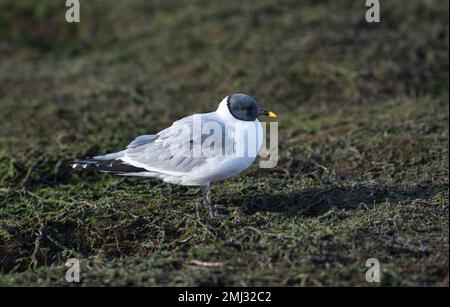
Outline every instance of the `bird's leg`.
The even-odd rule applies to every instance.
[[[208,182],[208,184],[202,187],[203,199],[203,204],[209,211],[210,217],[214,217],[215,215],[214,208],[212,204],[211,195],[211,186]]]
[[[224,208],[223,207],[219,206],[216,206],[212,204],[212,195],[211,184],[206,184],[208,185],[202,186],[203,201],[203,205],[209,212],[209,216],[212,218],[218,218],[224,216],[220,213],[220,209]],[[197,209],[197,215],[199,218],[199,213]]]
[[[202,202],[201,202],[204,208],[205,205],[206,193],[206,188],[205,186],[201,186],[202,196]],[[200,212],[199,205],[197,205],[196,212],[198,218],[200,218]]]
[[[212,197],[211,186],[209,183],[206,187],[206,202],[208,206],[208,207],[212,207],[213,206],[212,203]]]

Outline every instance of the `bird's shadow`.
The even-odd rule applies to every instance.
[[[322,215],[334,208],[344,210],[355,210],[363,207],[368,208],[372,208],[376,204],[388,201],[393,204],[418,198],[423,199],[429,199],[441,192],[448,190],[448,185],[443,184],[429,186],[423,185],[419,185],[407,187],[380,185],[368,186],[346,187],[315,188],[293,193],[281,193],[270,195],[262,195],[255,191],[249,199],[242,201],[242,197],[228,200],[229,204],[243,203],[242,212],[249,215],[259,212],[272,212],[290,215],[299,215],[312,217]]]

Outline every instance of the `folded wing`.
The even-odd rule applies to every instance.
[[[160,132],[156,135],[147,135],[138,137],[127,146],[124,156],[119,159],[132,166],[144,169],[150,172],[155,172],[177,176],[185,174],[193,169],[202,165],[206,162],[208,158],[224,156],[224,144],[230,144],[226,142],[234,140],[225,140],[225,125],[215,113],[206,113],[208,114],[197,115],[186,117],[175,122],[168,128]],[[203,155],[203,151],[198,152],[199,147],[202,151],[206,140],[208,144],[214,143],[215,145],[208,147],[208,156]],[[218,133],[219,131],[220,135],[212,135]],[[219,138],[221,142],[216,142]],[[211,142],[212,138],[216,141]]]

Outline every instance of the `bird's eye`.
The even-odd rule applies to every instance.
[[[244,105],[240,105],[240,109],[243,110],[245,109],[245,106]]]

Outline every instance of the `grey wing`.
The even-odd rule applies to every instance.
[[[158,136],[156,135],[142,135],[137,137],[126,147],[129,148],[133,148],[146,144],[150,143],[156,139],[157,139]]]
[[[146,136],[139,140],[137,139],[129,145],[122,160],[134,166],[144,168],[150,171],[165,173],[169,173],[174,175],[187,173],[194,168],[203,165],[208,158],[224,156],[224,143],[230,144],[230,140],[226,140],[225,136],[230,134],[225,133],[226,126],[215,113],[206,113],[208,114],[195,115],[183,118],[175,122],[168,128],[160,132],[155,136]],[[210,146],[206,155],[204,155],[204,149],[202,145],[215,143]]]

